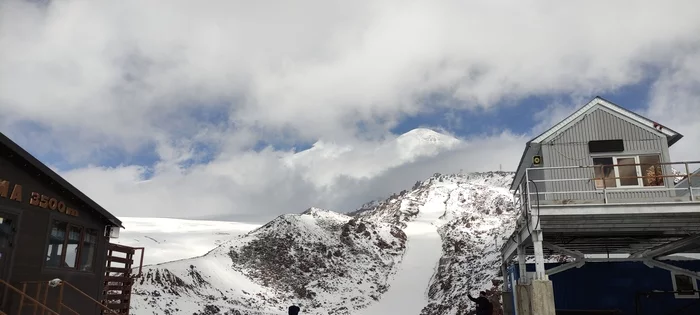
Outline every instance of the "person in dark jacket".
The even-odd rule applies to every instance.
[[[486,293],[482,290],[478,298],[473,298],[468,292],[468,298],[477,304],[476,307],[476,315],[492,315],[492,306],[490,302],[486,297]]]
[[[298,315],[300,311],[300,308],[297,306],[293,305],[289,307],[288,312],[289,315]]]

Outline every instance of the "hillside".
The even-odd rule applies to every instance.
[[[355,215],[371,220],[389,222],[404,226],[414,218],[421,206],[437,201],[441,203],[441,216],[435,221],[436,231],[440,236],[442,253],[434,262],[435,269],[427,290],[428,300],[420,314],[453,314],[471,309],[473,305],[467,298],[466,294],[470,289],[473,296],[480,290],[490,288],[493,280],[497,278],[500,264],[499,249],[502,238],[510,234],[514,227],[515,212],[512,206],[512,198],[507,189],[512,179],[512,173],[497,172],[462,175],[435,175],[426,181],[417,183],[410,192],[405,191],[373,208],[360,209]],[[418,311],[406,310],[412,314]]]
[[[313,208],[299,214],[284,215],[250,232],[225,242],[203,256],[145,267],[145,276],[135,285],[132,314],[282,314],[290,303],[300,305],[304,314],[384,314],[388,311],[399,313],[450,314],[473,307],[466,300],[465,292],[489,288],[498,271],[499,263],[497,252],[502,238],[512,229],[514,212],[510,203],[511,197],[505,187],[512,177],[510,173],[493,172],[467,175],[435,175],[407,190],[347,215]]]
[[[194,256],[202,256],[217,246],[249,232],[260,226],[259,224],[251,224],[234,222],[154,218],[120,217],[126,229],[122,230],[119,238],[110,240],[114,243],[135,247],[145,247],[144,264],[149,265],[190,258]]]

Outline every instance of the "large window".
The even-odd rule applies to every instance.
[[[693,298],[697,299],[699,297],[697,284],[696,280],[686,275],[678,274],[671,272],[672,279],[673,285],[673,290],[677,292],[675,294],[676,298]]]
[[[664,186],[664,179],[659,155],[638,155],[634,156],[625,156],[593,157],[595,180],[595,186],[600,189],[605,188],[644,187],[655,187]]]
[[[46,267],[53,268],[63,268],[84,271],[93,271],[93,263],[95,255],[95,249],[97,242],[97,231],[83,228],[83,227],[56,220],[54,220],[52,224],[46,260]]]

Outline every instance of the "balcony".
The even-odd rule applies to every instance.
[[[692,173],[689,170],[700,168],[700,162],[640,163],[631,159],[629,163],[601,164],[585,166],[543,167],[527,169],[522,183],[514,193],[515,207],[529,213],[534,209],[541,209],[566,206],[573,207],[589,205],[602,206],[625,205],[639,204],[645,206],[653,204],[679,204],[700,202],[700,170]],[[674,171],[680,169],[685,175]]]
[[[509,259],[519,244],[527,244],[535,231],[542,234],[541,240],[553,248],[565,248],[580,254],[631,254],[692,236],[700,233],[700,172],[689,171],[700,167],[700,162],[648,163],[637,158],[613,164],[600,164],[589,166],[545,167],[527,169],[522,183],[514,193],[514,202],[520,211],[517,228],[503,249],[504,258]],[[533,247],[525,248],[527,253],[532,253]],[[673,170],[680,170],[681,174]]]

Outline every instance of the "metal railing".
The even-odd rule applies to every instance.
[[[23,291],[19,289],[4,280],[0,280],[0,284],[2,284],[4,288],[3,292],[3,307],[9,296],[7,293],[9,289],[14,292],[20,296],[21,303],[17,312],[21,312],[25,300],[30,301],[26,304],[32,303],[30,304],[34,306],[34,314],[36,314],[38,310],[41,310],[41,314],[46,314],[59,315],[61,314],[53,310],[46,305],[46,295],[43,302],[39,301],[41,298],[40,294],[41,290],[38,291],[35,298],[31,296],[26,293],[26,285]]]
[[[639,202],[645,203],[692,202],[697,201],[695,197],[700,195],[700,172],[696,169],[700,168],[700,161],[690,161],[686,162],[674,162],[600,165],[526,168],[524,180],[513,193],[514,206],[521,211],[531,212],[532,206],[541,203],[556,201],[562,204],[572,203],[601,204],[619,204]],[[619,176],[619,168],[634,166],[638,176]],[[673,165],[681,165],[685,174],[668,174]],[[637,185],[623,185],[619,186],[622,180],[633,180],[637,179]],[[646,193],[646,196],[631,198],[624,196],[630,193]],[[596,177],[596,169],[600,170],[598,174],[604,174],[606,170],[616,176]],[[654,168],[653,174],[644,174],[641,166]],[[570,175],[554,176],[544,172],[555,172],[559,171]],[[621,197],[615,202],[611,202],[611,195]],[[665,191],[669,198],[663,198],[658,195]],[[575,196],[579,199],[559,197],[566,195]],[[608,185],[608,181],[614,181],[616,185],[612,187]],[[676,187],[681,183],[687,183],[687,187]],[[532,172],[542,172],[537,176],[533,176]],[[653,183],[648,186],[644,183]],[[520,188],[524,186],[525,192]]]
[[[62,280],[55,285],[59,289],[58,298],[56,301],[56,311],[49,312],[49,314],[62,313],[63,310],[66,310],[73,314],[80,315],[79,313],[64,303],[64,288],[67,287],[71,289],[88,300],[93,304],[97,306],[104,312],[107,314],[119,315],[119,313],[109,308],[104,304],[96,300],[75,286],[65,281]],[[48,289],[54,287],[50,281],[28,281],[26,282],[21,282],[23,287],[22,292],[26,292],[27,288],[27,285],[37,285],[36,294],[37,301],[43,292],[43,305],[47,306]],[[24,304],[24,296],[20,302],[20,310]],[[31,305],[35,306],[35,315],[37,310],[36,307],[41,306],[34,303]],[[41,314],[44,315],[44,310],[49,308],[42,308]]]

